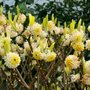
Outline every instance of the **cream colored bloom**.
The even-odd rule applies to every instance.
[[[64,34],[69,34],[70,33],[70,29],[67,27],[65,27],[64,30]]]
[[[33,54],[34,59],[38,60],[42,60],[43,58],[43,53],[40,53],[42,52],[38,49],[34,49]]]
[[[20,22],[20,24],[16,23],[17,32],[21,33],[23,30],[23,26]]]
[[[30,30],[26,29],[23,33],[23,34],[27,39],[29,37],[31,33],[30,34]]]
[[[86,73],[90,74],[90,60],[88,61],[86,61],[85,64],[85,71]]]
[[[80,65],[80,61],[79,61],[77,56],[73,55],[70,55],[66,57],[65,62],[66,66],[70,68],[68,69],[75,69],[79,67]]]
[[[75,82],[79,80],[80,80],[80,74],[76,74],[74,75],[75,74],[71,75],[71,82]]]
[[[50,62],[54,61],[56,57],[56,53],[54,52],[49,52],[48,54],[47,52],[46,59],[45,61],[47,62]]]
[[[90,50],[90,40],[87,40],[86,43],[86,49]]]
[[[81,42],[83,39],[84,35],[83,31],[79,31],[75,30],[72,34],[71,37],[73,42]]]
[[[83,84],[88,85],[90,85],[90,74],[87,74],[83,75],[83,76],[82,80],[81,80]]]
[[[0,15],[0,25],[2,25],[6,24],[6,17],[4,15]]]
[[[21,61],[20,57],[17,53],[13,53],[11,52],[7,54],[5,58],[5,65],[9,68],[15,68],[19,66]]]
[[[68,46],[70,44],[71,38],[69,34],[66,34],[64,39],[63,40],[63,46]]]
[[[72,45],[72,46],[75,51],[83,51],[84,50],[84,46],[83,42],[77,42]]]
[[[30,52],[31,51],[30,46],[28,42],[24,42],[24,47],[27,52]]]
[[[59,27],[55,27],[55,34],[57,35],[61,33],[61,29]]]
[[[42,31],[42,26],[40,24],[36,23],[32,26],[32,31],[35,36],[40,35]]]
[[[54,29],[55,27],[55,25],[53,21],[48,21],[48,26],[47,26],[49,31]]]
[[[12,38],[16,37],[18,34],[16,31],[12,30],[10,36]]]
[[[26,19],[26,16],[24,14],[20,14],[18,20],[20,23],[24,23]]]
[[[23,44],[24,41],[22,36],[18,36],[17,38],[16,36],[16,43],[19,44]]]

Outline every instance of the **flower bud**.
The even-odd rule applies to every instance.
[[[20,14],[18,20],[20,23],[24,23],[26,19],[26,16],[24,14]]]
[[[23,44],[23,40],[24,41],[22,36],[18,36],[17,38],[16,36],[16,43],[19,44]]]
[[[17,32],[21,33],[23,30],[23,26],[20,22],[20,24],[16,23]]]
[[[88,26],[88,30],[90,33],[90,26]]]
[[[0,15],[0,25],[2,25],[6,24],[6,17],[4,15]]]
[[[86,49],[90,50],[90,40],[87,40],[86,43]]]
[[[71,82],[76,82],[76,81],[80,80],[80,74],[74,74],[76,75],[71,75]]]

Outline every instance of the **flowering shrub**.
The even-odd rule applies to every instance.
[[[85,88],[89,90],[90,80],[90,60],[86,61],[85,58],[84,53],[88,50],[90,50],[90,41],[87,34],[85,30],[86,30],[84,23],[82,23],[80,19],[77,26],[76,23],[73,19],[69,26],[67,26],[65,22],[64,27],[60,26],[60,25],[59,21],[57,24],[57,20],[52,14],[52,18],[49,22],[48,17],[48,15],[44,18],[42,23],[41,24],[35,21],[35,17],[30,14],[28,14],[28,16],[29,22],[27,26],[24,25],[24,21],[25,23],[27,17],[24,14],[20,13],[18,6],[17,9],[17,13],[13,18],[12,13],[8,12],[8,17],[5,16],[2,12],[2,6],[0,9],[0,70],[1,74],[0,74],[3,79],[1,80],[2,84],[3,82],[8,83],[7,86],[10,90],[18,89],[21,90],[22,88],[25,90],[25,88],[29,90],[68,90],[66,89],[72,90],[73,88],[76,90],[84,90]],[[90,25],[88,28],[88,32],[90,32]]]

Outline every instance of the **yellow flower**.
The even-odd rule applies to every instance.
[[[54,61],[56,57],[56,53],[54,52],[49,52],[46,57],[46,62],[50,62]]]
[[[90,50],[90,40],[87,40],[86,43],[86,49]]]
[[[75,30],[72,34],[72,41],[75,42],[81,42],[83,39],[84,35],[83,31],[79,31]]]
[[[19,66],[21,61],[21,60],[18,54],[17,53],[13,53],[11,52],[7,54],[5,58],[5,65],[9,68],[15,68]]]
[[[73,49],[76,51],[83,51],[84,49],[84,44],[81,42],[77,42],[73,44]]]
[[[55,27],[55,26],[54,22],[50,21],[48,21],[48,29],[49,31],[54,29]]]
[[[43,58],[43,54],[39,51],[41,50],[35,49],[33,52],[33,57],[37,60],[42,60]]]
[[[36,23],[32,26],[33,33],[35,36],[40,35],[42,31],[42,26],[40,24]]]
[[[65,62],[66,66],[70,68],[68,69],[75,69],[79,67],[80,65],[80,61],[79,61],[77,56],[73,55],[70,55],[66,57]]]
[[[90,85],[90,74],[87,74],[83,75],[83,76],[82,80],[81,80],[83,84],[88,85]]]

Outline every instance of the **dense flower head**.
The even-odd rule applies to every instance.
[[[21,61],[20,56],[16,53],[11,52],[9,53],[5,56],[5,65],[9,68],[15,68],[19,66]]]
[[[52,21],[48,21],[48,31],[53,30],[54,30],[55,26],[54,22]]]
[[[43,58],[43,53],[38,49],[34,49],[33,52],[33,57],[37,60],[42,60]]]
[[[45,62],[46,60],[46,62],[50,62],[54,61],[56,57],[56,53],[54,52],[51,52],[47,53],[47,54]]]
[[[76,30],[72,33],[71,38],[72,36],[72,41],[75,42],[79,42],[83,41],[84,33],[85,32],[81,31]]]
[[[42,30],[42,26],[40,24],[36,23],[34,25],[33,23],[32,30],[31,32],[34,33],[32,34],[36,36],[41,34]]]
[[[68,69],[75,69],[79,67],[80,65],[80,61],[79,61],[77,56],[73,55],[70,55],[66,57],[65,62],[66,66],[70,68]]]
[[[72,46],[75,51],[83,51],[84,50],[84,46],[83,42],[77,42],[72,45]]]

